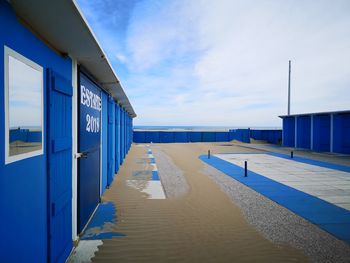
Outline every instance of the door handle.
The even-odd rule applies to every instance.
[[[77,159],[81,158],[86,159],[88,154],[88,152],[83,152],[79,153],[75,153],[74,157]]]

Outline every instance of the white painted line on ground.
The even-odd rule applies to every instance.
[[[148,199],[164,199],[166,198],[165,195],[161,182],[157,180],[158,181],[151,181],[131,180],[127,180],[127,185],[142,192],[147,194],[148,195]]]
[[[151,163],[152,167],[153,165],[152,171],[158,171],[157,166],[155,163]]]
[[[350,211],[350,197],[346,194],[350,188],[350,173],[299,162],[292,160],[281,158],[266,154],[216,154],[215,156],[241,167],[244,168],[244,161],[248,161],[248,170],[259,174],[278,182],[309,194]]]
[[[160,181],[149,181],[147,185],[142,191],[142,192],[146,193],[151,196],[147,199],[164,199],[166,198],[165,195],[162,185]]]

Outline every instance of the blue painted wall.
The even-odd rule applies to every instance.
[[[276,144],[281,144],[282,140],[282,130],[254,130],[256,129],[250,131],[250,137],[256,140],[263,140],[269,142],[267,143]]]
[[[309,149],[311,148],[311,117],[309,116],[299,116],[297,119],[297,143],[296,147],[300,148]]]
[[[116,104],[115,107],[115,159],[116,157],[115,166],[115,173],[117,173],[119,169],[119,167],[121,163],[121,152],[120,154],[121,146],[120,148],[121,142],[121,128],[120,117],[121,113],[120,108],[118,104]]]
[[[215,142],[216,140],[216,133],[214,132],[202,132],[202,142]]]
[[[320,151],[350,154],[350,115],[349,111],[344,111],[342,112],[329,112],[323,113],[282,117],[283,119],[283,145],[285,146],[294,147],[295,136],[297,143],[296,147],[310,149],[312,146],[312,150],[316,151]],[[295,117],[297,120],[297,134],[295,135],[295,121],[294,123]],[[331,142],[333,138],[333,150],[331,148]],[[331,139],[332,129],[333,125],[333,137]],[[310,136],[312,131],[312,137]]]
[[[184,143],[185,142],[189,142],[190,140],[189,136],[187,132],[174,132],[174,142]]]
[[[316,115],[314,116],[313,117],[313,150],[316,151],[322,151],[329,152],[330,150],[330,124],[331,120],[330,119],[330,115]]]
[[[229,137],[231,141],[232,140],[237,140],[241,142],[248,143],[250,143],[250,129],[234,129],[229,131],[230,133]]]
[[[216,132],[215,135],[216,138],[215,139],[216,142],[228,142],[229,140],[229,133],[225,132]]]
[[[108,187],[112,183],[115,171],[116,155],[116,139],[115,112],[115,103],[112,97],[110,96],[109,95],[108,104],[108,143],[107,141],[108,149],[108,161],[107,168],[108,166],[107,173],[107,185]]]
[[[101,182],[101,192],[102,194],[105,190],[107,185],[108,162],[108,111],[108,96],[105,92],[101,92],[102,106],[102,114],[101,112],[102,119],[102,130],[101,137],[102,147],[101,151],[102,155],[102,159],[101,163],[102,167]]]
[[[189,141],[192,142],[202,142],[202,133],[200,132],[188,132],[189,136],[187,137],[189,137]]]
[[[348,114],[334,114],[333,119],[334,120],[333,127],[333,151],[339,153],[350,154],[350,113],[346,113]]]
[[[161,131],[160,133],[159,131],[159,139],[160,143],[171,143],[175,142],[174,139],[174,132],[165,132]]]
[[[283,118],[283,146],[288,147],[294,147],[295,145],[295,118],[293,117],[287,117]]]
[[[191,131],[183,131],[179,132],[177,131],[173,132],[165,131],[134,131],[133,134],[134,138],[134,142],[139,143],[151,143],[149,142],[158,143],[173,143],[196,142],[225,142],[233,140],[238,140],[242,142],[250,143],[250,129],[238,129],[234,130],[230,130],[229,132],[225,132],[197,131],[199,132]],[[130,128],[130,134],[132,131]]]
[[[47,262],[48,256],[47,251],[48,247],[47,220],[48,216],[47,207],[47,190],[48,178],[46,162],[46,155],[47,131],[44,130],[44,154],[5,165],[5,158],[4,147],[0,147],[0,202],[1,212],[0,223],[1,243],[0,256],[1,262],[36,262],[34,263]],[[60,57],[22,25],[17,19],[13,11],[10,6],[6,1],[0,0],[0,73],[0,121],[0,135],[1,145],[4,145],[5,134],[4,111],[4,45],[5,45],[45,68],[44,69],[44,128],[46,124],[46,69],[51,68],[62,76],[71,81],[72,69],[72,63],[70,59]],[[68,180],[72,178],[67,176]]]

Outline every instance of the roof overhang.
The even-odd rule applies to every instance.
[[[293,117],[305,116],[318,115],[322,115],[339,114],[350,114],[350,110],[345,110],[341,111],[337,111],[325,112],[307,113],[296,114],[288,115],[282,115],[278,117],[282,118]]]
[[[126,110],[132,118],[137,116],[123,89],[120,82],[107,57],[98,42],[94,34],[75,1],[67,0],[54,1],[40,0],[11,0],[10,2],[17,15],[25,24],[54,50],[62,55],[67,55],[74,59],[90,73],[96,82],[116,100],[120,106]]]

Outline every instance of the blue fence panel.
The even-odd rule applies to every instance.
[[[174,133],[172,132],[166,132],[168,131],[164,132],[162,131],[160,132],[159,133],[159,139],[160,143],[173,143],[174,141]]]
[[[181,143],[185,143],[190,141],[189,135],[188,132],[174,132],[174,142]]]
[[[216,140],[215,132],[202,132],[202,142],[215,142]]]
[[[227,132],[216,132],[215,135],[215,141],[218,142],[225,142],[229,141],[229,133]]]
[[[159,136],[159,132],[154,131],[152,132],[145,132],[145,141],[148,143],[159,143],[160,141]]]
[[[201,142],[202,140],[202,133],[200,132],[188,132],[189,140],[191,142]]]
[[[142,131],[134,131],[133,134],[133,139],[135,143],[147,143],[146,138],[146,132]]]
[[[232,140],[238,140],[238,141],[246,143],[250,143],[250,129],[233,129],[235,130],[230,130],[229,139]]]

